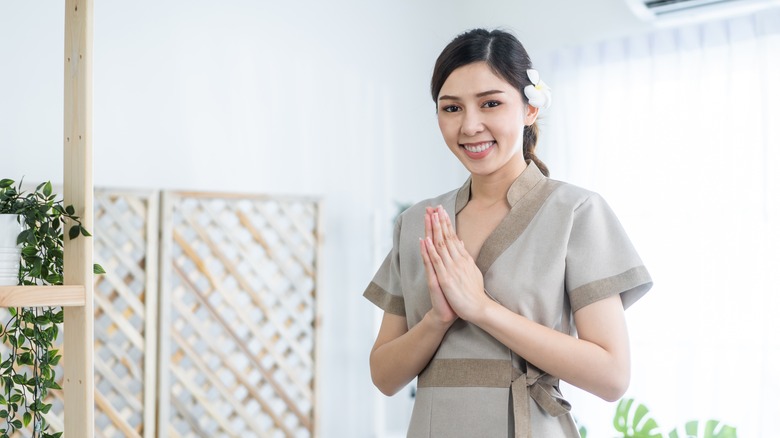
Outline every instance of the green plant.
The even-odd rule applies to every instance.
[[[667,434],[663,433],[657,421],[651,416],[648,408],[643,404],[630,399],[621,399],[617,406],[613,421],[613,426],[621,438],[737,438],[737,432],[735,428],[717,420],[699,421],[688,421],[684,427],[675,428]],[[587,431],[585,427],[577,422],[581,436],[585,438]]]
[[[617,407],[613,422],[615,430],[622,434],[621,437],[648,438],[662,438],[662,434],[656,420],[649,415],[649,410],[644,404],[636,403],[634,399],[621,399]]]
[[[33,308],[9,308],[11,319],[4,325],[0,325],[0,334],[9,351],[6,357],[0,357],[0,438],[7,438],[20,429],[33,425],[32,437],[57,438],[63,433],[50,433],[43,414],[48,413],[52,405],[44,402],[50,389],[60,390],[53,367],[57,365],[61,357],[58,350],[51,348],[59,333],[58,324],[63,322],[63,310],[59,307]],[[68,236],[71,240],[81,235],[87,237],[91,234],[84,228],[72,205],[64,206],[53,192],[51,182],[42,183],[32,192],[26,193],[21,190],[21,182],[15,188],[13,180],[3,178],[0,182],[0,214],[15,214],[23,228],[16,241],[21,247],[22,258],[19,271],[19,285],[57,285],[63,283],[63,249],[64,229],[69,226]],[[97,275],[105,272],[100,265],[95,264],[92,271]]]

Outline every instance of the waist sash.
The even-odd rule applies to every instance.
[[[495,359],[433,359],[418,377],[418,387],[476,387],[509,388],[513,404],[515,438],[531,438],[530,407],[531,398],[548,414],[555,417],[568,413],[572,406],[557,394],[558,379],[543,372],[530,364],[527,364],[527,373],[512,366],[511,360]]]

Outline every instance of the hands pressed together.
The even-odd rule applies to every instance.
[[[450,218],[442,206],[434,207],[427,207],[425,217],[425,238],[420,240],[420,249],[427,276],[432,305],[432,315],[442,324],[451,324],[459,317],[465,320],[472,321],[490,301],[484,290],[483,276],[472,257],[467,251],[463,242],[456,234]]]

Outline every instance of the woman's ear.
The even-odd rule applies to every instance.
[[[537,118],[539,113],[539,109],[529,104],[526,104],[526,114],[524,120],[524,125],[529,126],[533,124]]]

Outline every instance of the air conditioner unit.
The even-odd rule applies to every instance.
[[[639,17],[644,20],[664,24],[693,21],[698,21],[713,18],[718,18],[748,14],[759,10],[774,7],[780,7],[780,0],[626,0],[631,10]]]

